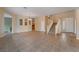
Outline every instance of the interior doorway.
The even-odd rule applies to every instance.
[[[10,17],[4,17],[4,32],[7,33],[11,33],[12,31],[12,18]]]
[[[35,19],[33,17],[32,22],[32,31],[35,31]]]

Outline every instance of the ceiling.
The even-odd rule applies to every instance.
[[[5,10],[10,13],[13,13],[17,15],[24,16],[31,16],[29,17],[42,16],[51,15],[62,12],[72,10],[77,8],[73,7],[5,7]]]

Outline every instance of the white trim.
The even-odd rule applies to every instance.
[[[4,37],[4,36],[7,34],[4,33],[0,34],[0,38]]]
[[[76,35],[76,39],[79,40],[79,35]]]

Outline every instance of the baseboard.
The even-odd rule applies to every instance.
[[[76,39],[79,40],[79,35],[76,35]]]
[[[4,36],[7,34],[4,33],[0,34],[0,38],[4,37]]]

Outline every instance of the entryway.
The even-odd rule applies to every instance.
[[[10,17],[4,17],[4,32],[7,33],[11,33],[12,31],[12,18]]]
[[[35,19],[33,17],[32,22],[32,31],[35,31]]]

